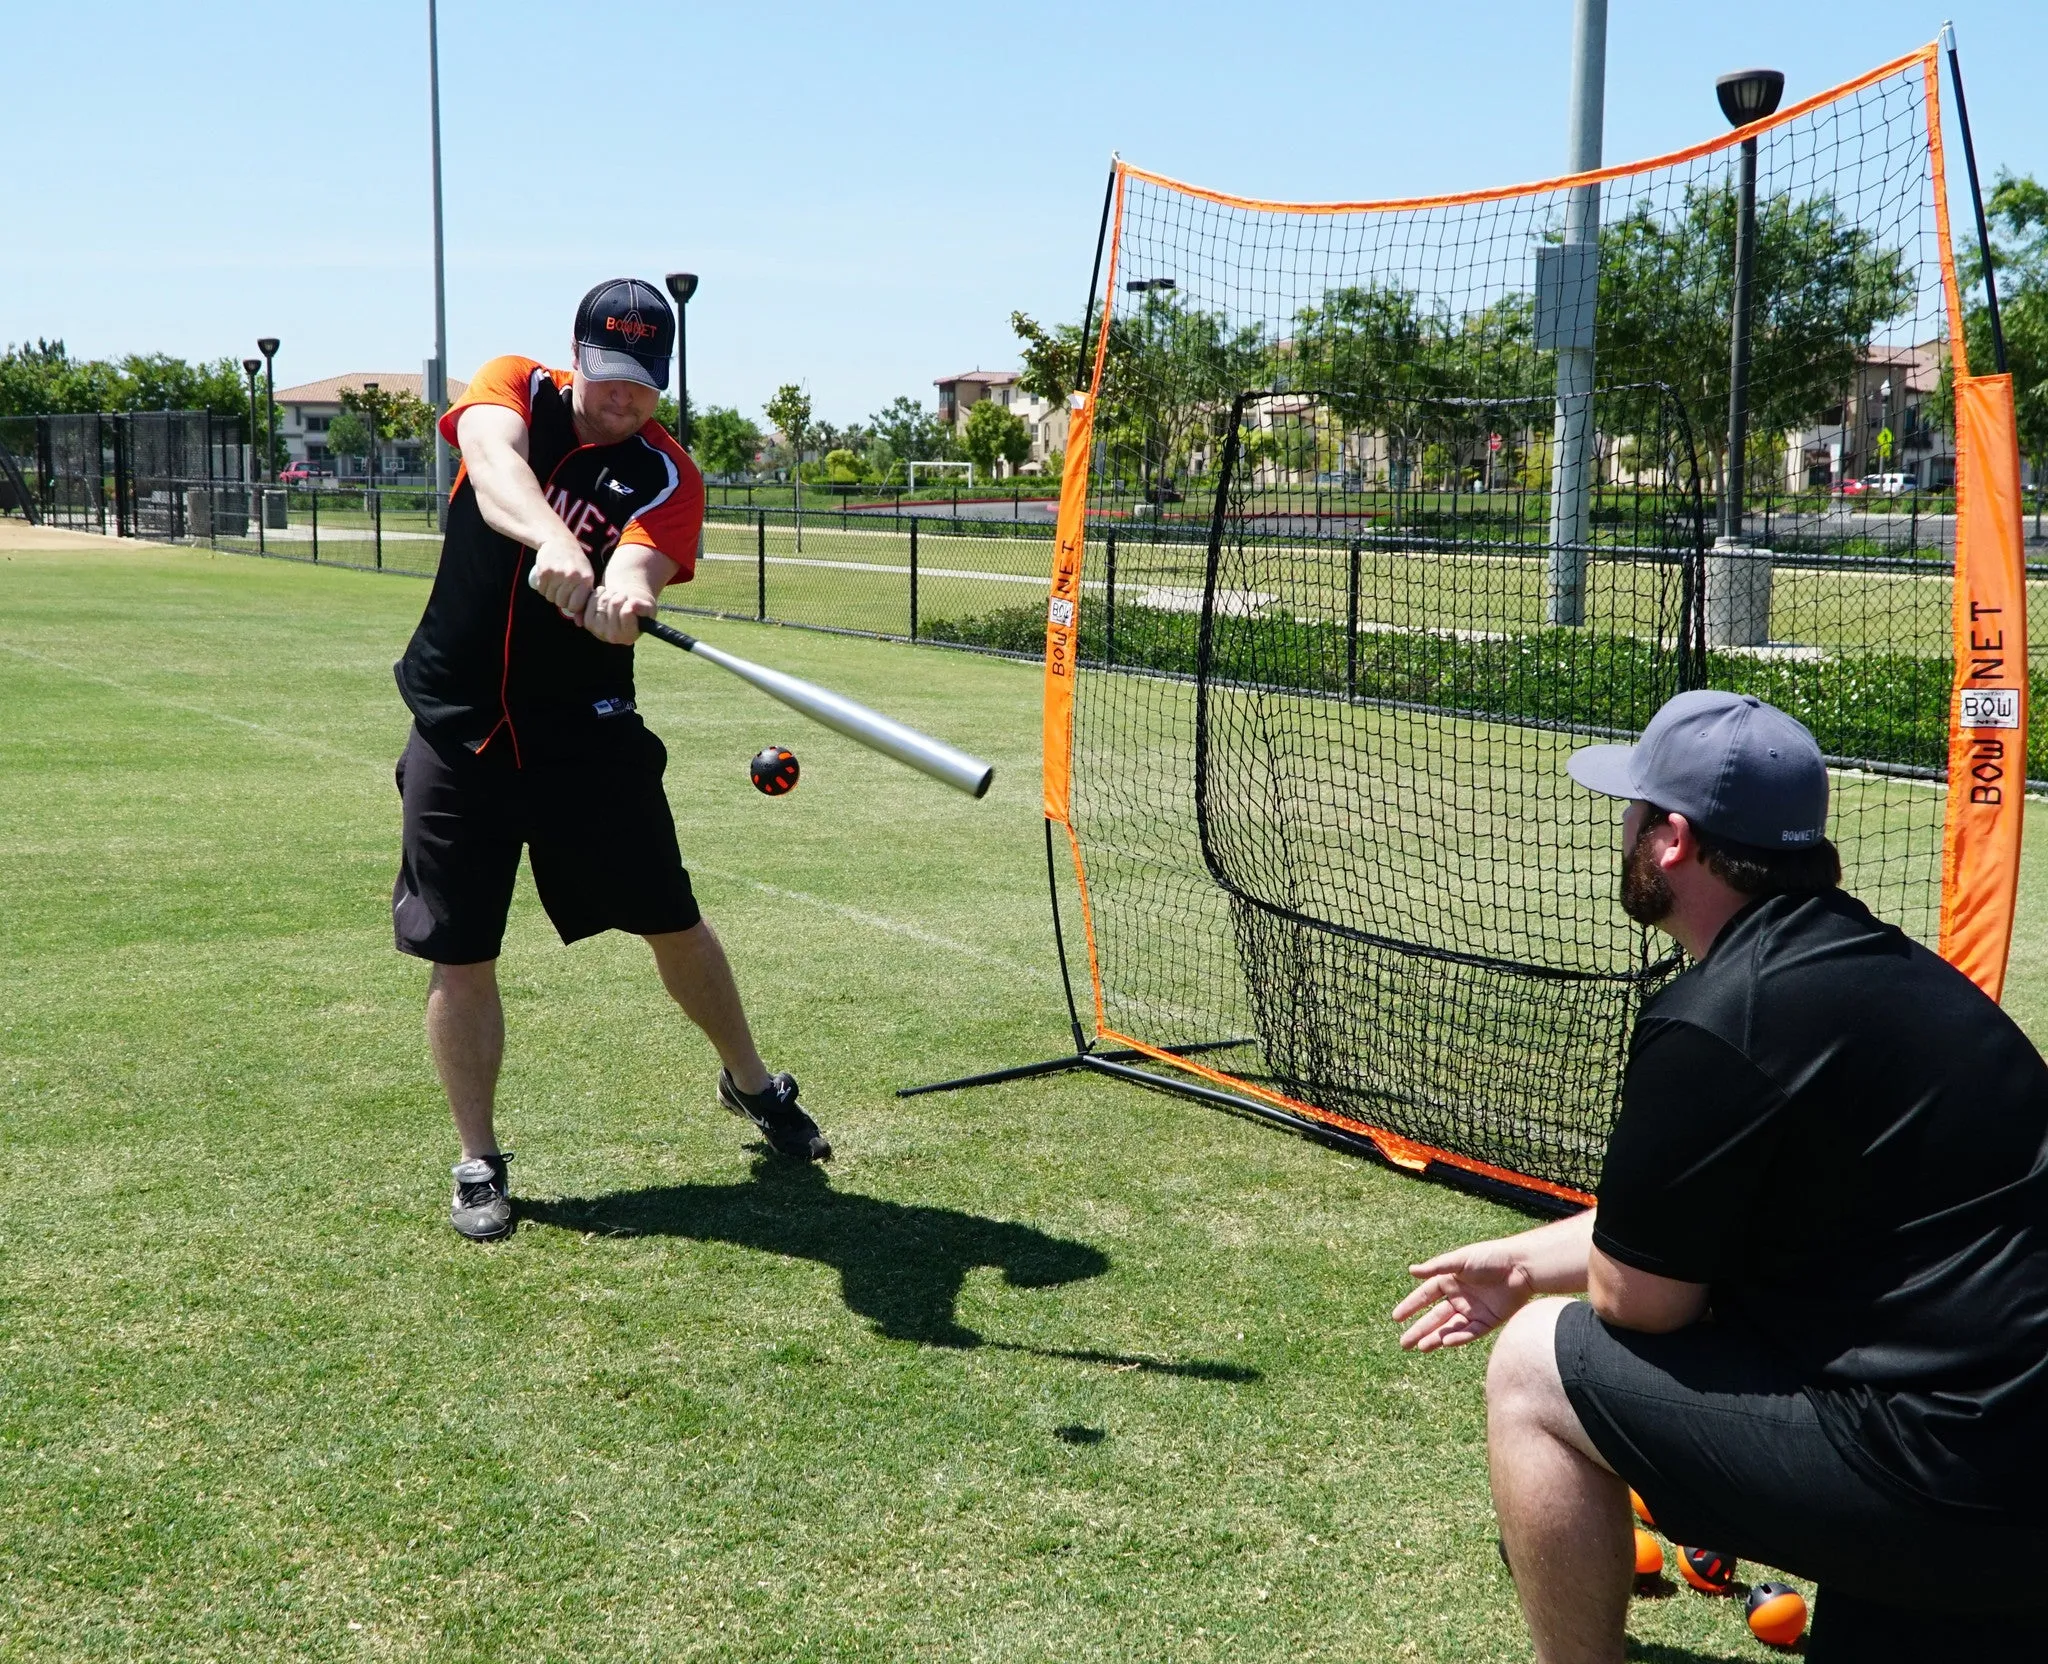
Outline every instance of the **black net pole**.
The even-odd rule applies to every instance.
[[[1992,336],[1995,369],[2000,375],[2007,372],[2007,361],[1996,288],[1993,258],[1967,109],[1953,27],[1945,23],[1944,28],[1952,85],[1955,93],[1959,131],[1962,140],[1984,273],[1988,320]]]
[[[765,621],[767,615],[766,602],[766,510],[759,510],[757,514],[757,620]]]
[[[1107,181],[1099,220],[1098,235],[1087,298],[1082,315],[1082,331],[1075,373],[1074,390],[1079,392],[1089,386],[1091,363],[1091,333],[1095,315],[1102,263],[1116,187],[1117,168],[1114,156]]]
[[[918,575],[919,558],[918,527],[916,517],[911,517],[909,525],[909,637],[914,643],[918,638]]]

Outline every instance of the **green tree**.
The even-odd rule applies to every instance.
[[[812,422],[812,404],[809,396],[798,384],[783,384],[763,409],[767,418],[779,431],[799,462]]]
[[[1024,420],[997,400],[983,399],[970,406],[963,428],[961,446],[968,460],[993,476],[998,461],[1006,461],[1014,468],[1029,458],[1031,440],[1030,431]]]
[[[1749,418],[1753,433],[1811,425],[1838,402],[1877,329],[1908,311],[1916,294],[1913,273],[1901,251],[1881,247],[1872,233],[1846,217],[1830,196],[1778,196],[1758,204],[1753,284]],[[1709,457],[1717,485],[1725,462],[1736,201],[1725,187],[1692,187],[1674,213],[1644,201],[1602,229],[1597,320],[1600,379],[1607,384],[1662,383],[1674,389],[1696,448]],[[1648,433],[1661,425],[1658,394],[1610,398],[1602,425]]]
[[[353,458],[367,456],[370,439],[370,424],[366,416],[354,409],[346,408],[332,419],[326,437],[327,450],[332,454]]]
[[[2022,453],[2032,461],[2037,482],[2048,467],[2048,189],[2030,176],[2017,177],[2002,169],[1985,206],[1992,235],[1992,262],[1998,285],[2001,325],[2009,374],[2013,376],[2016,419]],[[1987,306],[1983,298],[1983,257],[1974,246],[1962,250],[1960,278],[1971,303],[1965,309],[1965,336],[1970,367],[1978,374],[1992,373],[1996,364]],[[1951,374],[1946,366],[1930,413],[1943,422],[1953,422]]]
[[[881,411],[869,416],[868,425],[873,436],[871,449],[880,465],[877,472],[886,472],[903,463],[950,459],[957,447],[951,429],[918,401],[909,396],[899,396]]]
[[[862,459],[857,451],[841,445],[828,451],[823,459],[828,481],[839,483],[854,483],[864,478],[865,471]]]
[[[713,474],[727,476],[750,471],[763,444],[763,435],[757,425],[731,407],[711,406],[695,418],[693,426],[693,450],[699,462]]]

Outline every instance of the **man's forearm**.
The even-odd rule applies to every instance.
[[[653,602],[679,569],[678,564],[648,545],[639,543],[620,543],[615,549],[606,565],[604,577],[605,586]]]
[[[481,514],[489,528],[535,550],[551,539],[574,538],[568,527],[549,504],[528,462],[508,447],[501,450],[494,446],[470,466]]]
[[[1537,1294],[1575,1294],[1587,1291],[1595,1211],[1590,1209],[1505,1239],[1514,1249],[1531,1277]]]

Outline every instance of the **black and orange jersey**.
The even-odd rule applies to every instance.
[[[465,468],[453,489],[439,568],[425,611],[395,672],[401,693],[425,735],[478,752],[502,742],[519,761],[578,750],[603,722],[634,711],[633,648],[608,644],[565,618],[526,583],[534,552],[487,525]],[[621,543],[651,546],[677,565],[676,582],[692,577],[703,522],[704,490],[699,470],[670,434],[653,422],[616,445],[580,445],[572,421],[572,373],[509,355],[485,364],[440,425],[452,444],[460,411],[476,404],[495,404],[515,410],[528,422],[528,460],[547,500],[585,547],[600,582],[611,554]]]

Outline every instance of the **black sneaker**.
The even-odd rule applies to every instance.
[[[718,1083],[718,1100],[728,1111],[751,1121],[777,1153],[796,1160],[823,1161],[831,1159],[831,1146],[818,1126],[798,1104],[798,1083],[786,1072],[772,1077],[768,1090],[755,1096],[739,1092],[727,1071],[721,1070]]]
[[[451,1227],[471,1241],[490,1241],[511,1233],[514,1223],[506,1165],[512,1153],[502,1152],[492,1156],[465,1160],[451,1169],[455,1185],[450,1217]]]

